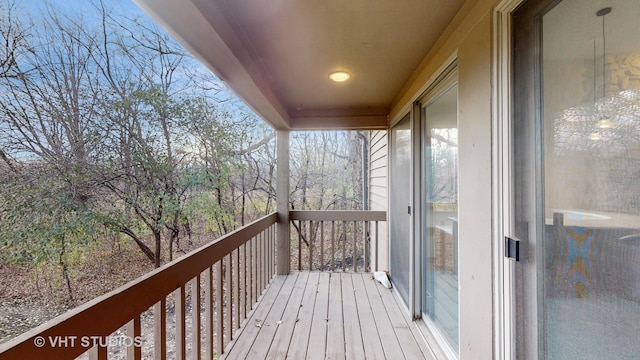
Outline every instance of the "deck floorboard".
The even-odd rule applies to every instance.
[[[302,300],[289,346],[287,356],[292,359],[305,359],[307,356],[307,351],[310,340],[310,336],[316,301],[316,295],[318,291],[319,273],[317,272],[313,272],[309,274]],[[324,342],[322,345],[322,353],[324,353]]]
[[[330,273],[329,306],[327,324],[327,336],[326,359],[345,359],[346,355],[345,348],[342,295],[342,290],[341,281],[343,274],[337,273]]]
[[[329,285],[331,277],[330,273],[324,272],[319,274],[319,278],[315,302],[310,335],[308,339],[306,360],[325,360],[328,321]]]
[[[354,280],[354,293],[356,297],[358,306],[358,315],[361,328],[361,332],[363,340],[366,345],[366,358],[374,360],[381,359],[385,359],[385,354],[380,337],[380,330],[376,324],[374,312],[382,310],[372,308],[366,291],[364,278],[361,275],[357,274],[353,276]],[[397,357],[393,357],[389,359],[400,359]]]
[[[235,340],[227,346],[223,359],[429,359],[433,359],[420,334],[391,291],[383,287],[372,279],[371,275],[366,273],[295,272],[287,276],[276,276],[252,312]]]

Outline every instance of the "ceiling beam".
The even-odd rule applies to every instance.
[[[362,130],[385,129],[388,127],[388,117],[389,109],[386,107],[367,107],[357,108],[301,108],[289,109],[288,113],[291,123],[292,130]]]
[[[388,128],[388,121],[386,115],[371,115],[369,116],[340,116],[318,117],[291,117],[291,130],[382,130]]]
[[[288,114],[290,118],[313,117],[343,117],[366,116],[385,116],[389,114],[389,107],[350,107],[348,108],[292,108],[288,109]]]

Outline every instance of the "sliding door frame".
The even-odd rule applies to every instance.
[[[426,191],[424,182],[428,177],[425,171],[423,161],[423,151],[426,143],[424,131],[425,120],[422,115],[424,107],[428,105],[458,83],[457,58],[452,58],[442,69],[428,87],[413,104],[414,141],[415,143],[413,149],[415,157],[414,164],[414,208],[416,209],[414,217],[414,274],[414,293],[412,313],[421,331],[438,358],[457,359],[459,350],[450,347],[448,342],[430,322],[423,318],[422,298],[424,293],[423,284],[423,278],[426,268],[422,261],[423,241],[426,231],[424,227],[423,218],[426,210],[424,208]],[[460,322],[458,318],[458,331]]]
[[[493,25],[492,44],[492,81],[493,85],[492,118],[492,163],[492,170],[493,236],[493,272],[494,352],[496,359],[516,359],[516,319],[515,262],[505,257],[505,236],[513,232],[514,226],[512,214],[514,201],[513,190],[513,80],[513,12],[526,0],[503,0],[494,9],[492,20]]]

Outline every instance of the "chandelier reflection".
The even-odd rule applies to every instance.
[[[588,105],[575,107],[564,110],[555,120],[554,126],[555,130],[554,141],[556,151],[562,153],[569,151],[577,151],[582,152],[597,149],[598,153],[617,154],[626,153],[631,150],[640,148],[640,89],[630,89],[621,91],[614,95],[597,100],[594,105]]]
[[[625,86],[627,89],[609,83],[607,75],[607,66],[611,68],[611,77],[621,83],[631,84],[627,81],[621,82],[619,78],[635,77],[634,72],[624,68],[640,61],[640,54],[613,55],[607,56],[606,29],[606,16],[612,12],[612,7],[606,7],[596,11],[596,16],[602,19],[601,37],[602,37],[601,67],[597,65],[596,39],[593,40],[593,78],[591,104],[574,107],[562,111],[555,120],[554,148],[557,153],[593,151],[594,156],[623,154],[640,149],[640,86]],[[600,87],[597,83],[598,72],[602,81]]]

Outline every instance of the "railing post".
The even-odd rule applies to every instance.
[[[277,130],[277,175],[276,194],[278,218],[277,235],[277,252],[276,256],[277,268],[277,274],[282,275],[290,274],[290,235],[289,212],[289,180],[290,176],[289,165],[289,130]]]
[[[102,347],[98,344],[97,344],[90,349],[88,353],[89,360],[106,360],[108,357],[108,348],[106,347]]]
[[[159,302],[154,305],[154,359],[162,360],[166,360],[166,345],[167,341],[166,330],[166,298],[162,297]]]
[[[127,347],[127,360],[139,360],[142,358],[141,351],[141,346],[137,346],[137,342],[141,335],[141,323],[140,316],[137,316],[129,322],[126,326],[126,333],[128,338],[133,341],[132,345]]]

